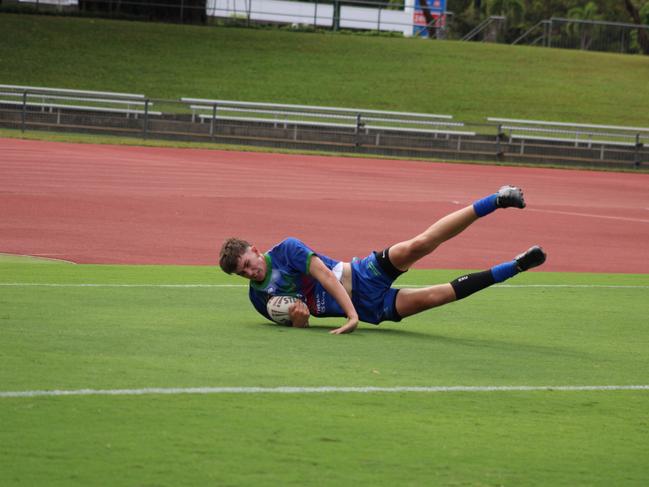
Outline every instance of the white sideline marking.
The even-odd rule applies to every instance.
[[[101,395],[122,396],[142,395],[217,394],[292,394],[335,393],[402,393],[406,392],[425,393],[464,392],[518,392],[541,391],[608,391],[649,390],[649,385],[593,385],[589,386],[408,386],[386,387],[332,387],[326,386],[318,387],[223,387],[171,388],[113,389],[104,390],[98,389],[63,390],[2,391],[0,391],[0,398],[18,398],[64,396],[97,396]]]
[[[82,288],[186,288],[247,288],[248,284],[120,284],[98,283],[26,283],[14,282],[12,283],[0,283],[0,287],[27,287]],[[649,289],[649,285],[627,285],[571,284],[495,284],[492,288],[574,288],[629,289]],[[401,288],[407,287],[412,288],[417,288],[430,286],[433,284],[417,285],[401,284],[394,287]]]
[[[614,289],[649,289],[649,285],[620,285],[576,284],[523,284],[519,285],[511,284],[495,284],[493,288],[591,288]]]
[[[56,283],[0,283],[0,286],[11,287],[78,287],[99,288],[103,287],[126,288],[239,288],[248,287],[248,285],[242,284],[118,284],[96,283],[72,283],[68,284]]]

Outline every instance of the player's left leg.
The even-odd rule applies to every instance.
[[[436,222],[419,235],[391,246],[384,253],[389,253],[389,256],[383,255],[383,259],[388,259],[397,271],[405,272],[416,262],[433,251],[441,244],[462,232],[478,219],[489,214],[499,208],[506,208],[511,207],[524,208],[525,204],[522,189],[511,186],[503,186],[498,192],[476,201],[471,205],[447,215]]]
[[[404,288],[400,289],[396,297],[395,307],[399,317],[404,318],[454,301],[457,299],[452,286],[450,283],[446,283],[423,288]]]
[[[538,245],[517,256],[514,260],[495,266],[488,270],[461,276],[449,283],[416,289],[412,288],[405,288],[400,290],[396,297],[395,305],[398,315],[402,318],[467,297],[474,293],[492,285],[506,280],[519,273],[540,265],[546,261],[546,254]]]

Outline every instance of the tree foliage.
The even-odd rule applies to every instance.
[[[526,9],[524,0],[490,0],[486,2],[487,12],[490,15],[500,15],[506,17],[510,26],[514,26],[518,25],[523,21]]]
[[[515,2],[522,4],[525,25],[530,27],[540,21],[554,17],[568,18],[570,10],[577,8],[584,8],[587,4],[592,3],[596,6],[597,11],[601,13],[603,20],[609,21],[628,22],[632,21],[625,5],[625,0],[519,0]],[[447,0],[447,8],[457,16],[470,17],[484,17],[490,15],[499,15],[492,13],[494,10],[503,11],[508,9],[499,7],[507,4],[512,0]],[[649,21],[649,0],[630,0],[638,10],[643,12],[645,21]]]
[[[448,0],[447,8],[454,13],[454,25],[460,37],[491,15],[502,15],[507,17],[507,24],[506,40],[510,41],[542,21],[552,18],[566,18],[588,20],[599,20],[611,22],[636,23],[649,25],[649,0]],[[578,37],[581,48],[588,48],[596,31],[593,27],[589,29],[583,26],[575,26],[569,33]],[[637,39],[641,50],[648,54],[643,45],[645,36],[648,50],[649,48],[649,31],[639,29],[631,35]]]
[[[580,49],[587,50],[592,43],[594,36],[598,29],[598,27],[590,24],[575,23],[567,25],[567,31],[571,34],[579,37],[579,41]],[[568,18],[578,20],[594,21],[595,20],[602,20],[603,16],[599,14],[598,7],[594,1],[589,1],[586,5],[573,7],[568,13]]]

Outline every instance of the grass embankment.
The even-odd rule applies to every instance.
[[[577,122],[646,126],[649,107],[649,57],[500,45],[414,39],[302,33],[273,30],[188,26],[47,16],[0,14],[0,29],[6,42],[0,43],[0,77],[1,83],[141,93],[153,98],[176,99],[183,96],[452,114],[458,120],[479,122],[490,116]]]

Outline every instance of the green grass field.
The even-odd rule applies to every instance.
[[[575,122],[646,126],[649,107],[649,57],[461,42],[431,42],[415,39],[304,33],[271,30],[186,26],[64,17],[0,14],[0,30],[5,41],[0,43],[0,83],[142,93],[154,98],[177,99],[181,96],[380,109],[450,114],[463,121],[479,122],[490,116]]]
[[[279,386],[506,386],[647,385],[649,330],[647,326],[649,282],[648,275],[529,273],[463,301],[409,319],[400,324],[363,325],[351,336],[331,336],[326,332],[340,320],[316,320],[310,330],[295,330],[268,324],[248,304],[242,281],[208,267],[76,265],[6,257],[0,258],[0,391]],[[0,468],[3,485],[353,485],[645,485],[649,476],[649,391],[544,391],[253,394],[179,394],[0,398]],[[438,283],[456,277],[460,271],[411,271],[398,284]]]

